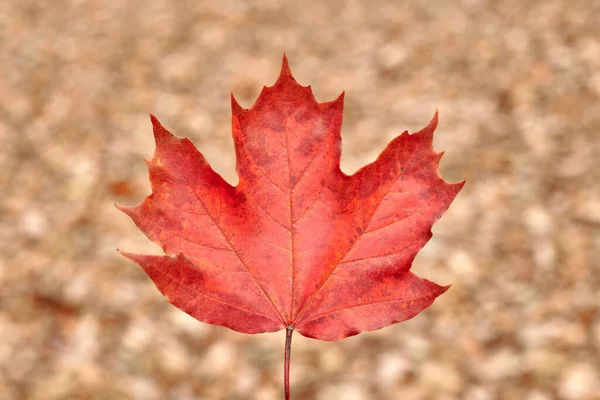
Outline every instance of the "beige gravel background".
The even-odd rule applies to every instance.
[[[230,126],[229,93],[232,89],[242,106],[250,106],[263,85],[275,82],[284,50],[299,83],[311,84],[319,101],[331,100],[346,89],[343,168],[348,173],[373,160],[391,138],[408,128],[411,132],[425,125],[437,106],[441,118],[435,141],[436,150],[445,150],[441,174],[451,182],[467,178],[467,185],[434,231],[434,237],[415,260],[415,272],[453,287],[429,309],[408,322],[334,343],[309,340],[295,334],[291,366],[294,399],[341,399],[600,400],[600,2],[595,0],[547,1],[490,0],[285,2],[280,0],[240,1],[6,0],[0,6],[0,400],[119,399],[282,399],[283,334],[245,335],[197,322],[168,304],[138,267],[117,254],[115,247],[148,254],[159,252],[112,203],[134,205],[150,192],[143,158],[151,157],[154,147],[148,113],[152,112],[177,135],[189,137],[230,182],[236,182]]]

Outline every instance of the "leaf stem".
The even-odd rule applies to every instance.
[[[291,353],[291,343],[293,330],[293,326],[287,326],[286,329],[285,355],[284,362],[284,378],[285,396],[285,400],[290,400],[290,393],[289,376]]]

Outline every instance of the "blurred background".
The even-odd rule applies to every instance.
[[[374,159],[388,141],[406,129],[412,132],[426,125],[437,107],[441,112],[434,148],[447,151],[441,163],[441,176],[450,181],[468,180],[466,186],[434,229],[434,237],[418,256],[412,271],[453,288],[413,320],[337,342],[321,342],[294,335],[292,361],[293,399],[365,399],[578,400],[600,399],[600,2],[594,0],[546,1],[491,0],[286,2],[282,0],[244,1],[7,0],[0,4],[0,400],[119,399],[262,399],[283,399],[282,372],[284,332],[249,336],[198,322],[168,304],[138,266],[117,254],[116,247],[140,253],[161,253],[113,204],[135,205],[151,192],[143,159],[152,157],[154,145],[148,113],[153,113],[176,135],[190,138],[227,180],[236,183],[234,152],[230,132],[230,90],[244,107],[250,106],[263,86],[275,83],[285,51],[296,79],[303,85],[311,84],[318,101],[332,100],[346,90],[342,169],[348,174]]]

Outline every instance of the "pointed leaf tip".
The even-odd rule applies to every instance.
[[[433,148],[433,134],[437,127],[438,123],[438,111],[437,108],[433,116],[430,121],[425,127],[418,131],[414,133],[414,135],[418,135],[422,137],[423,140],[429,141],[431,142],[432,150]]]
[[[341,91],[343,92],[332,102],[338,105],[343,109],[345,98],[345,91]]]
[[[134,213],[134,208],[136,207],[121,206],[115,203],[114,204],[115,206],[118,210],[131,217]]]
[[[438,124],[439,120],[439,113],[437,107],[432,118],[427,126],[427,128],[429,128],[433,130],[435,130]]]
[[[118,252],[123,256],[131,260],[135,261],[135,254],[130,253],[122,250],[121,249],[117,249]]]
[[[284,71],[287,75],[291,75],[291,71],[289,66],[289,62],[285,53],[284,54],[282,60],[281,74],[284,74]]]
[[[143,254],[139,254],[127,252],[122,250],[118,250],[123,256],[137,263],[143,268],[145,269],[148,264],[154,259],[158,257],[162,257],[164,256],[149,255]]]
[[[446,151],[442,151],[437,153],[436,153],[434,158],[436,165],[440,166],[439,165],[439,164],[445,152]]]
[[[150,113],[150,117],[153,128],[153,132],[156,144],[158,145],[159,140],[166,138],[166,137],[171,136],[171,134],[159,121],[157,117]]]
[[[283,80],[291,80],[295,82],[295,80],[293,76],[292,75],[291,71],[287,57],[284,52],[284,54],[282,60],[282,64],[281,69],[277,82],[279,82]]]
[[[149,114],[151,122],[153,126],[161,126],[161,125],[157,118],[154,114]]]

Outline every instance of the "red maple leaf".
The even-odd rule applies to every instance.
[[[244,110],[232,96],[233,136],[235,143],[239,184],[233,187],[217,174],[189,140],[176,138],[151,115],[157,150],[148,163],[152,193],[136,207],[120,207],[150,239],[163,247],[166,256],[123,254],[138,263],[172,304],[201,321],[246,333],[272,332],[287,328],[286,381],[292,330],[296,330],[305,336],[323,340],[336,340],[413,318],[449,288],[418,277],[410,271],[414,257],[431,237],[431,226],[446,210],[465,182],[450,185],[439,177],[438,164],[442,154],[433,152],[432,138],[437,122],[437,112],[425,128],[413,134],[403,133],[388,144],[376,161],[348,177],[340,169],[343,93],[335,101],[317,103],[310,88],[299,85],[292,76],[285,55],[281,72],[274,86],[264,88],[252,108]]]

